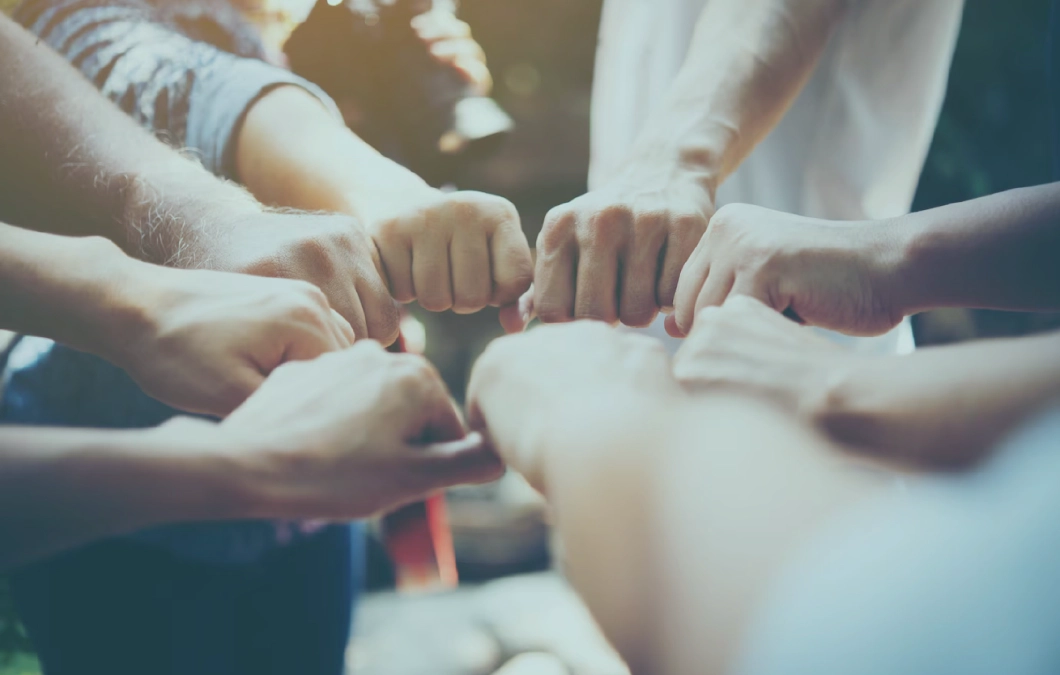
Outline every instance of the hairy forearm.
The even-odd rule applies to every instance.
[[[876,358],[857,362],[835,378],[815,418],[822,428],[838,441],[886,458],[926,465],[964,464],[979,459],[1024,419],[1060,397],[1060,332],[1035,337],[989,341],[956,346],[922,349],[909,356]]]
[[[1060,182],[1041,186],[1014,190],[966,202],[908,215],[887,224],[887,235],[898,240],[902,262],[897,265],[894,282],[896,302],[908,314],[939,307],[969,307],[1011,310],[1060,310],[1060,264],[1056,258],[1060,247]]]
[[[62,58],[5,17],[0,17],[0,89],[5,93],[0,99],[0,191],[1,217],[24,226],[58,233],[107,237],[132,254],[157,262],[170,262],[207,219],[235,217],[260,208],[239,189],[217,180],[195,163],[162,144],[107,101]]]
[[[689,54],[665,102],[649,122],[633,150],[633,160],[650,161],[695,174],[712,192],[746,157],[782,117],[813,72],[833,30],[843,16],[847,0],[711,0],[699,20]]]
[[[584,415],[576,426],[557,425],[547,441],[551,444],[546,482],[565,556],[567,574],[634,673],[721,673],[733,658],[765,588],[794,551],[823,521],[879,490],[880,480],[865,472],[852,470],[837,449],[771,407],[755,401],[722,394],[679,401],[653,401],[647,397],[631,408]]]
[[[256,198],[269,205],[308,210],[339,212],[367,218],[372,215],[364,210],[382,194],[402,195],[411,189],[422,189],[428,187],[419,177],[382,155],[352,132],[315,97],[300,87],[281,86],[266,94],[251,107],[239,131],[236,148],[236,168],[239,179]]]
[[[247,517],[251,511],[231,459],[191,434],[171,434],[166,427],[145,431],[61,430],[11,427],[0,428],[0,542],[0,571],[97,539],[169,522]]]

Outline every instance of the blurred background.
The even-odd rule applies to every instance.
[[[479,584],[445,596],[396,600],[387,591],[386,563],[377,555],[370,582],[380,591],[365,604],[358,618],[359,641],[349,657],[362,673],[489,673],[513,653],[539,650],[566,651],[566,661],[598,664],[586,672],[618,672],[564,587],[549,574],[548,532],[543,513],[529,490],[514,482],[457,493],[451,497],[457,552],[464,578]],[[461,0],[461,13],[486,51],[496,82],[495,97],[516,121],[517,129],[498,154],[463,171],[459,187],[501,194],[517,205],[532,243],[548,210],[584,192],[586,183],[590,94],[600,0]],[[1045,27],[1049,0],[968,0],[945,105],[915,201],[917,210],[1047,181],[1051,174],[1047,101],[1045,95]],[[470,366],[483,347],[501,332],[494,312],[470,316],[417,314],[427,328],[427,351],[458,397],[462,397]],[[919,344],[945,343],[985,336],[1016,335],[1060,324],[1056,316],[987,312],[946,311],[917,317],[916,330]],[[0,585],[0,675],[29,674],[37,671]],[[0,0],[0,8],[10,12],[17,0]]]

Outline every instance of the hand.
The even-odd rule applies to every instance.
[[[711,220],[708,229],[681,274],[675,301],[675,312],[666,322],[670,334],[683,337],[692,329],[694,319],[703,308],[720,306],[733,294],[753,297],[779,312],[792,311],[802,322],[855,335],[878,335],[887,332],[902,320],[904,313],[890,297],[901,252],[881,224],[832,222],[791,215],[747,205],[729,205],[719,210]]]
[[[309,362],[291,363],[278,368],[253,397],[220,424],[219,429],[229,444],[240,451],[235,456],[255,461],[253,475],[263,477],[269,502],[260,517],[348,519],[361,518],[394,508],[455,484],[488,482],[499,477],[504,467],[478,433],[466,437],[462,421],[438,373],[420,356],[387,353],[376,343],[367,341]]]
[[[416,300],[428,311],[452,310],[459,314],[475,313],[487,306],[513,305],[530,286],[532,274],[531,254],[515,207],[503,198],[476,192],[445,193],[430,187],[411,174],[404,178],[404,188],[389,196],[385,191],[376,192],[370,199],[361,199],[355,208],[364,219],[378,248],[393,297],[401,303]]]
[[[192,263],[202,267],[268,277],[307,280],[322,290],[333,309],[349,322],[357,339],[370,338],[389,345],[397,338],[400,316],[387,287],[375,244],[354,217],[337,215],[266,213],[244,218],[232,223],[217,226],[218,233],[199,243],[208,245],[197,264],[193,258]]]
[[[122,315],[132,319],[104,328],[109,335],[104,351],[150,395],[172,406],[188,412],[224,416],[246,400],[275,368],[289,361],[315,358],[323,353],[351,346],[355,336],[349,324],[330,307],[322,291],[306,282],[197,270],[173,270],[126,259],[132,275],[124,279],[118,292],[130,296],[117,304],[126,308]]]
[[[456,17],[450,11],[436,10],[417,15],[412,21],[412,27],[417,34],[428,46],[431,54],[435,59],[456,69],[465,79],[476,95],[485,96],[492,90],[493,82],[482,47],[472,37],[470,26]]]
[[[638,408],[624,405],[629,399],[651,398],[659,400],[681,392],[671,373],[668,355],[658,341],[644,336],[619,331],[598,322],[580,322],[565,326],[547,326],[494,341],[476,363],[470,380],[468,399],[470,428],[486,432],[502,457],[542,492],[551,444],[543,441],[543,435],[555,430],[583,428],[589,421],[591,411],[612,418],[622,410]]]
[[[745,296],[731,296],[722,307],[708,307],[699,312],[693,332],[674,358],[673,371],[678,380],[691,390],[734,388],[771,398],[786,408],[810,419],[823,409],[832,384],[843,371],[862,358],[814,334],[811,329],[797,325],[758,301]]]
[[[713,195],[692,176],[642,165],[617,180],[549,212],[537,242],[538,255],[532,309],[543,322],[558,322],[587,318],[633,326],[648,326],[658,313],[672,308],[680,271],[702,235],[713,212]],[[531,318],[528,301],[523,303],[523,322]]]

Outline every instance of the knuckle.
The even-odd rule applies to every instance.
[[[462,294],[454,301],[452,309],[455,313],[462,314],[469,314],[476,313],[486,307],[489,303],[490,299],[486,293],[475,293],[473,294]]]
[[[568,322],[572,320],[571,312],[569,308],[563,307],[556,305],[542,305],[537,308],[538,319],[544,323],[559,323]]]
[[[569,245],[573,237],[577,223],[577,219],[574,213],[566,206],[553,208],[545,218],[544,224],[538,236],[537,247],[540,251],[546,254],[556,253]]]
[[[618,244],[624,241],[632,229],[635,222],[633,210],[625,205],[611,205],[600,210],[584,222],[583,226],[578,229],[578,238],[580,244],[597,245]]]
[[[627,326],[641,328],[646,327],[652,323],[658,314],[658,307],[653,303],[638,303],[622,308],[621,315],[621,322]]]

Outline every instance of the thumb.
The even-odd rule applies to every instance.
[[[476,484],[488,482],[498,479],[504,473],[504,465],[484,435],[477,433],[471,433],[463,439],[441,443],[428,444],[417,449],[418,462],[422,465],[429,484],[426,490],[435,490],[461,484]]]
[[[233,412],[250,398],[265,381],[266,375],[248,363],[232,372],[223,386],[218,388],[216,398],[208,404],[209,409],[202,409],[184,408],[188,411],[222,418]]]
[[[664,324],[665,330],[670,337],[680,339],[688,336],[681,329],[677,321],[676,314],[672,313],[666,316]]]
[[[511,334],[523,332],[531,321],[536,317],[534,305],[534,286],[532,286],[522,295],[516,303],[505,306],[500,309],[500,321],[506,333]]]

